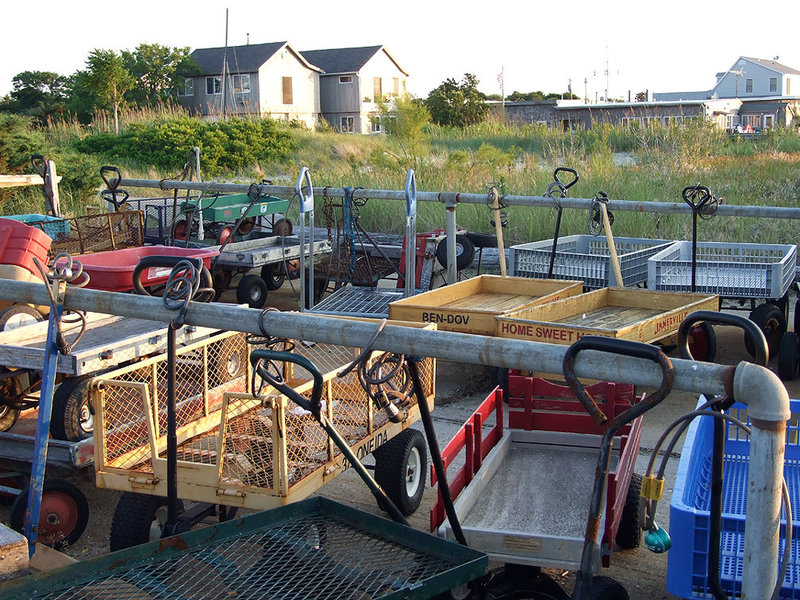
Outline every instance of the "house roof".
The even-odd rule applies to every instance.
[[[779,63],[774,60],[770,60],[747,57],[740,57],[743,59],[748,60],[781,73],[793,75],[800,75],[800,71],[797,70]]]
[[[222,73],[223,60],[227,58],[228,68],[231,72],[248,73],[256,73],[266,61],[285,47],[294,53],[309,69],[318,70],[288,44],[286,41],[280,42],[212,48],[200,48],[193,51],[190,56],[199,66],[201,70],[201,75],[213,75]]]
[[[381,51],[385,52],[388,57],[404,75],[409,75],[397,62],[385,48],[380,46],[326,49],[302,51],[303,56],[312,64],[322,69],[326,74],[357,73],[363,68],[365,64]]]

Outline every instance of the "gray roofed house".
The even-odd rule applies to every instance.
[[[186,78],[178,93],[179,100],[191,111],[202,116],[241,115],[253,114],[291,121],[301,121],[311,128],[317,123],[319,112],[319,84],[318,79],[321,69],[312,65],[286,41],[260,44],[196,49],[190,55],[200,68],[200,73]]]
[[[382,45],[360,47],[312,50],[301,52],[305,58],[324,72],[319,75],[320,97],[320,109],[323,117],[337,130],[348,133],[376,133],[383,130],[377,118],[379,111],[379,104],[405,93],[408,73]]]

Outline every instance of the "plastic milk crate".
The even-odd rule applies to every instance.
[[[796,277],[797,245],[759,244],[742,244],[722,242],[698,242],[697,248],[695,280],[697,292],[714,294],[731,298],[759,298],[778,299],[784,296]],[[659,291],[691,291],[692,275],[692,243],[685,241],[680,241],[652,256],[648,262],[648,288]]]
[[[609,286],[619,286],[611,261],[608,243],[605,236],[581,235],[572,235],[559,238],[556,248],[552,277],[557,279],[582,280],[586,288],[601,288]],[[670,245],[672,241],[619,237],[615,237],[614,242],[625,286],[632,286],[647,281],[648,258]],[[509,274],[521,277],[547,278],[552,252],[552,240],[543,240],[510,247]]]
[[[688,431],[682,451],[670,507],[670,532],[673,544],[669,554],[667,577],[667,591],[683,599],[714,598],[708,591],[707,560],[710,527],[711,471],[713,439],[713,417],[699,417],[694,420]],[[749,436],[735,425],[726,421],[720,560],[720,583],[728,595],[740,593],[744,553],[745,514],[747,495],[747,481],[750,446]],[[792,418],[788,421],[784,471],[793,510],[800,511],[800,400],[790,400]],[[794,525],[790,562],[779,599],[800,600],[800,525]],[[744,405],[736,403],[729,412],[732,416],[749,423]],[[782,560],[784,534],[782,530],[780,551]],[[785,530],[785,514],[781,520]]]

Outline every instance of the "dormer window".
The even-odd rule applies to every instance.
[[[343,76],[339,76],[339,83],[342,84],[348,84],[352,83],[353,79],[351,75],[341,75]]]

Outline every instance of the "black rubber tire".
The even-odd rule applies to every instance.
[[[219,245],[225,244],[228,240],[234,236],[234,232],[232,227],[228,225],[220,226],[216,234],[216,243]],[[231,243],[233,240],[231,239]]]
[[[93,413],[88,391],[88,381],[93,375],[65,378],[54,393],[50,431],[52,436],[56,439],[74,442],[91,437],[93,433]]]
[[[375,479],[404,516],[411,515],[419,506],[424,492],[426,480],[427,458],[425,439],[420,431],[412,429],[406,429],[373,452],[376,463],[375,468]]]
[[[232,271],[220,267],[216,267],[212,276],[212,282],[214,293],[213,301],[218,301],[222,294],[227,290],[230,285],[233,275]]]
[[[717,340],[714,328],[710,323],[704,322],[700,322],[693,326],[689,331],[689,348],[695,361],[713,362],[716,355],[717,345]]]
[[[180,217],[173,222],[170,229],[170,239],[174,242],[183,242],[192,235],[188,230],[194,231],[195,227],[193,226],[190,228],[188,224],[188,219],[185,217]]]
[[[263,308],[266,303],[268,291],[267,284],[260,276],[253,274],[249,274],[242,277],[236,289],[237,301],[241,304],[247,304],[251,308]]]
[[[53,478],[45,480],[43,485],[40,515],[37,530],[37,541],[51,547],[60,550],[76,543],[86,528],[89,517],[89,507],[87,499],[81,490],[68,481]],[[9,520],[11,527],[19,532],[23,532],[27,507],[29,489],[25,488],[16,498],[11,506]]]
[[[494,234],[471,232],[467,232],[466,235],[473,244],[475,248],[490,248],[497,247],[497,236]]]
[[[777,372],[781,380],[788,381],[794,380],[798,372],[798,361],[800,358],[800,334],[793,332],[786,332],[782,336],[778,352]]]
[[[156,496],[125,492],[121,496],[118,502],[112,519],[110,531],[110,548],[112,552],[160,539],[160,529],[166,521],[166,512],[167,498]],[[182,512],[182,504],[179,500],[179,512]]]
[[[21,411],[5,403],[8,400],[12,399],[22,392],[22,387],[17,376],[13,376],[0,381],[0,432],[9,431],[16,422]]]
[[[796,333],[800,333],[800,297],[795,301],[793,320],[793,329]]]
[[[466,235],[458,234],[456,237],[456,269],[460,271],[469,266],[472,262],[475,256],[475,247],[470,239]],[[446,238],[439,242],[436,248],[436,257],[440,264],[446,268],[448,266],[447,257],[447,241]]]
[[[633,472],[626,495],[626,501],[622,513],[618,529],[615,538],[616,545],[623,549],[632,549],[640,547],[642,536],[641,521],[645,508],[645,502],[641,496],[642,476]]]
[[[589,595],[589,600],[630,600],[628,593],[620,583],[611,577],[598,575],[592,578],[592,582],[591,591]]]
[[[21,475],[14,475],[0,474],[0,486],[3,486],[19,490],[23,489],[27,484],[26,478]],[[0,492],[0,506],[10,506],[18,495],[10,492]]]
[[[277,263],[269,263],[262,266],[261,271],[261,277],[266,283],[268,290],[277,290],[283,285],[285,278],[284,266],[282,262]]]
[[[327,290],[329,280],[327,276],[314,276],[314,298],[313,305],[319,304]],[[308,305],[309,290],[306,285],[305,292],[307,301],[305,305]]]
[[[490,367],[491,371],[491,384],[492,388],[496,387],[500,387],[502,391],[504,403],[508,404],[509,392],[508,379],[509,375],[509,371],[507,368],[497,367]]]
[[[749,315],[749,319],[759,327],[764,333],[767,340],[769,351],[769,356],[771,357],[777,354],[781,338],[783,334],[787,329],[786,317],[784,311],[775,305],[767,302],[756,307]],[[755,346],[753,342],[746,333],[744,339],[747,350],[751,356],[755,356]]]
[[[0,311],[0,331],[11,329],[36,322],[40,322],[44,320],[44,316],[38,311],[32,307],[26,304],[14,304]]]

